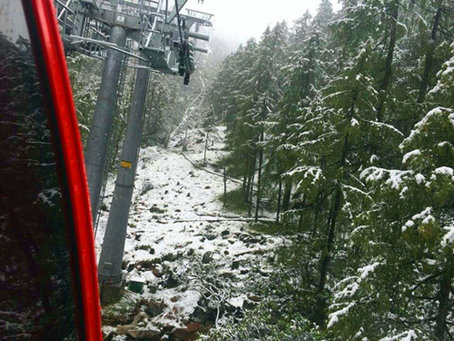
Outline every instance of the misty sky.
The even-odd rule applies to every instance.
[[[286,20],[290,25],[308,9],[313,14],[315,14],[319,4],[319,0],[214,0],[204,0],[202,5],[198,0],[189,0],[185,7],[189,9],[193,9],[211,13],[215,15],[213,19],[214,29],[213,33],[214,37],[230,42],[235,45],[244,42],[251,37],[259,39],[267,25],[274,25],[277,21]],[[336,10],[340,7],[336,0],[332,0],[333,5]]]

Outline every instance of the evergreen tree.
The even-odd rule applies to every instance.
[[[289,35],[283,23],[267,29],[259,43],[251,41],[226,59],[211,90],[214,114],[226,121],[229,174],[243,179],[244,200],[249,203],[251,215],[255,193],[256,218],[262,197],[269,197],[277,202],[277,222],[301,234],[291,270],[294,275],[285,285],[294,288],[294,309],[326,329],[332,339],[434,339],[444,340],[454,335],[452,322],[453,242],[453,153],[454,63],[452,38],[454,34],[454,3],[446,0],[343,0],[340,13],[333,13],[330,1],[323,0],[314,19],[307,13],[297,20]]]
[[[360,176],[368,183],[369,204],[356,221],[357,226],[352,235],[352,247],[361,258],[337,287],[328,326],[333,328],[337,335],[365,337],[412,335],[429,340],[432,335],[443,341],[452,331],[452,326],[448,322],[452,315],[453,300],[449,293],[453,291],[454,261],[453,247],[454,191],[453,173],[454,147],[454,112],[452,99],[448,98],[447,107],[438,107],[430,111],[414,128],[410,134],[400,145],[403,154],[401,171],[375,167],[365,169]],[[432,93],[451,88],[453,83],[445,83],[450,60],[439,74],[439,83]]]

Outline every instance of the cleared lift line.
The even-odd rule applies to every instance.
[[[75,50],[93,57],[104,59],[103,75],[85,151],[86,170],[88,180],[93,221],[95,224],[100,203],[100,196],[106,174],[106,168],[110,138],[113,126],[122,66],[127,67],[124,56],[134,57],[141,62],[137,69],[132,99],[115,187],[98,267],[101,290],[101,299],[103,304],[113,302],[120,298],[124,285],[123,272],[121,268],[130,206],[132,197],[139,150],[142,135],[144,107],[151,69],[184,77],[184,84],[189,84],[190,74],[195,70],[193,55],[193,51],[208,52],[204,49],[195,47],[189,38],[208,41],[210,36],[198,33],[199,25],[212,26],[210,20],[213,15],[195,11],[182,15],[181,10],[188,0],[175,0],[173,9],[169,12],[169,0],[139,0],[135,2],[124,0],[107,1],[99,0],[86,1],[78,0],[67,0],[66,3],[56,0],[57,19],[62,27],[62,38],[67,50]],[[126,46],[141,52],[132,53]],[[195,25],[195,32],[190,30]],[[105,40],[110,33],[109,41]]]

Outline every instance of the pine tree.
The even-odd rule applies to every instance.
[[[374,167],[364,169],[360,177],[368,183],[368,197],[370,201],[368,207],[356,221],[357,226],[352,235],[352,248],[358,250],[361,260],[357,264],[356,270],[349,273],[337,287],[328,325],[345,337],[353,336],[364,337],[407,335],[416,335],[422,339],[429,339],[432,335],[443,341],[453,327],[447,323],[452,315],[453,302],[449,292],[453,291],[454,261],[453,247],[454,237],[453,219],[454,189],[453,175],[454,145],[454,113],[452,97],[440,103],[451,107],[437,107],[429,112],[414,128],[410,134],[400,145],[403,154],[401,170],[396,170]],[[453,86],[442,77],[450,74],[440,71],[438,84],[431,95]],[[450,59],[443,67],[445,72],[449,70]]]
[[[361,166],[370,159],[367,153],[367,132],[374,123],[375,107],[378,100],[376,91],[372,85],[372,80],[367,73],[371,66],[371,48],[368,44],[355,59],[351,66],[333,80],[321,92],[321,96],[314,100],[310,109],[306,110],[302,118],[299,147],[301,151],[301,156],[298,167],[288,173],[298,182],[296,191],[304,197],[305,205],[315,210],[314,218],[325,223],[318,223],[320,232],[316,232],[320,247],[319,252],[320,261],[318,270],[319,278],[315,286],[316,290],[320,295],[324,293],[328,276],[330,263],[335,256],[335,239],[348,228],[348,215],[352,205],[349,201],[351,192],[355,195],[360,185],[357,181],[356,175]],[[324,316],[325,301],[320,299],[316,321],[322,323]],[[324,215],[318,214],[322,206],[324,210]]]
[[[96,103],[97,95],[101,81],[101,64],[92,58],[79,54],[69,55],[67,58],[68,69],[72,86],[73,95],[78,119],[80,131],[83,143],[84,145],[89,132],[89,127]]]
[[[259,43],[250,42],[226,59],[212,90],[214,112],[226,121],[229,174],[243,179],[243,193],[252,214],[253,193],[256,193],[256,218],[262,197],[268,196],[277,202],[277,221],[299,233],[298,252],[294,254],[292,273],[297,275],[284,285],[294,288],[295,309],[322,327],[327,326],[328,335],[336,339],[429,339],[434,336],[442,340],[454,335],[452,324],[453,240],[453,150],[454,66],[452,38],[454,34],[453,3],[445,0],[343,0],[340,13],[333,13],[330,1],[323,0],[313,20],[307,12],[296,22],[289,36],[285,26],[267,29]]]
[[[205,131],[206,136],[205,137],[204,158],[204,164],[206,164],[207,160],[206,155],[208,147],[209,140],[209,136],[210,132],[214,132],[215,128],[216,118],[214,114],[214,110],[211,108],[207,111],[206,111],[203,123],[203,127]]]

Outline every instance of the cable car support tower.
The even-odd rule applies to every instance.
[[[113,303],[121,297],[124,284],[124,275],[121,269],[125,242],[128,217],[134,186],[134,182],[142,133],[145,100],[151,71],[182,76],[184,84],[188,84],[195,69],[194,52],[208,53],[208,49],[197,46],[196,41],[209,41],[209,36],[199,32],[202,26],[211,27],[211,14],[192,10],[182,11],[188,0],[55,0],[57,15],[66,52],[75,51],[104,60],[102,79],[85,150],[85,159],[90,195],[90,202],[94,223],[98,212],[102,187],[105,182],[107,157],[118,93],[123,60],[131,60],[132,64],[126,66],[137,69],[134,87],[111,206],[98,265],[98,279],[100,284],[102,304]]]

